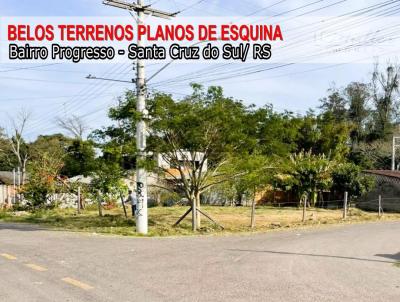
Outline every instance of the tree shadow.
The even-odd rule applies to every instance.
[[[398,261],[400,261],[400,252],[396,254],[377,254],[374,256],[382,257],[395,260]]]
[[[309,257],[330,258],[342,259],[349,260],[364,261],[371,262],[386,263],[390,263],[392,264],[397,262],[395,261],[382,260],[354,257],[335,255],[319,254],[303,253],[289,252],[279,251],[261,250],[257,250],[235,249],[229,249],[229,251],[240,252],[263,253],[276,254],[292,256],[305,256]],[[374,256],[376,256],[388,258],[396,260],[400,260],[400,253],[394,255],[378,254]]]

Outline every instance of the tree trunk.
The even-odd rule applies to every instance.
[[[306,211],[307,203],[308,199],[306,195],[304,198],[303,196],[303,211],[302,222],[304,223],[306,219]]]
[[[201,227],[201,214],[200,212],[196,210],[196,223],[197,229],[200,229]],[[195,197],[196,207],[198,209],[200,209],[201,205],[200,204],[200,193],[197,193]]]
[[[160,206],[161,204],[161,193],[159,192],[157,192],[156,198],[157,206]]]
[[[100,191],[98,193],[98,206],[99,216],[102,217],[103,215],[101,202],[101,198]]]

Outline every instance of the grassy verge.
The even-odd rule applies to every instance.
[[[378,218],[376,213],[363,212],[357,209],[351,209],[347,220],[343,222],[341,210],[312,209],[307,212],[307,222],[301,223],[302,210],[295,208],[282,208],[260,207],[256,209],[256,227],[253,231],[249,226],[250,222],[250,208],[244,207],[228,207],[206,206],[201,208],[226,228],[222,230],[203,217],[202,224],[199,234],[223,234],[253,232],[262,232],[274,229],[291,228],[298,228],[306,226],[314,226],[330,224],[400,219],[400,214],[385,214],[383,218]],[[11,222],[31,223],[49,227],[60,230],[81,231],[108,234],[114,234],[130,236],[136,236],[134,229],[136,223],[130,218],[126,220],[121,209],[117,208],[110,210],[104,210],[104,217],[99,217],[96,210],[85,210],[79,215],[72,209],[60,209],[32,212],[0,212],[0,221]],[[149,209],[149,236],[161,236],[192,235],[190,215],[177,227],[171,227],[188,208],[178,207],[157,207]]]

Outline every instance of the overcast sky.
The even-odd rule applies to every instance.
[[[94,81],[85,79],[88,74],[128,80],[135,76],[128,62],[124,64],[60,64],[28,70],[6,71],[11,68],[29,66],[25,64],[0,64],[0,126],[7,127],[7,120],[23,107],[33,113],[27,132],[28,139],[33,139],[40,133],[51,133],[60,132],[55,123],[55,116],[69,116],[73,114],[82,116],[87,124],[93,129],[109,123],[106,115],[107,109],[116,102],[116,98],[133,85],[123,83]],[[326,95],[326,91],[334,81],[339,88],[352,81],[369,81],[372,64],[352,64],[334,66],[315,64],[297,64],[283,68],[271,70],[245,77],[213,81],[205,84],[223,86],[226,95],[260,106],[270,103],[279,111],[286,110],[301,113],[318,106],[318,100]],[[269,1],[257,0],[205,0],[192,7],[198,0],[152,0],[154,7],[170,11],[186,10],[180,15],[185,16],[244,16],[260,10],[256,15],[269,16],[290,10],[285,16],[293,16],[326,6],[331,6],[308,15],[335,16],[384,1],[372,1],[353,0],[349,1],[331,0],[322,1],[310,0]],[[127,16],[127,12],[103,5],[101,0],[0,0],[0,16]],[[213,65],[173,64],[156,78],[158,82]],[[189,93],[188,82],[183,82],[178,85],[165,84],[158,87],[160,90],[173,93],[177,96]],[[150,75],[163,65],[152,65],[148,67],[147,74]],[[311,5],[299,10],[295,9],[307,3]],[[269,9],[260,9],[278,3]]]

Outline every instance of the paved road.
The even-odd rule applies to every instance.
[[[400,259],[400,222],[339,226],[318,230],[286,231],[250,236],[171,238],[135,238],[113,237],[41,230],[34,227],[0,223],[0,301],[20,302],[27,301],[195,301],[341,301],[396,301],[400,301],[400,269],[393,264]]]

